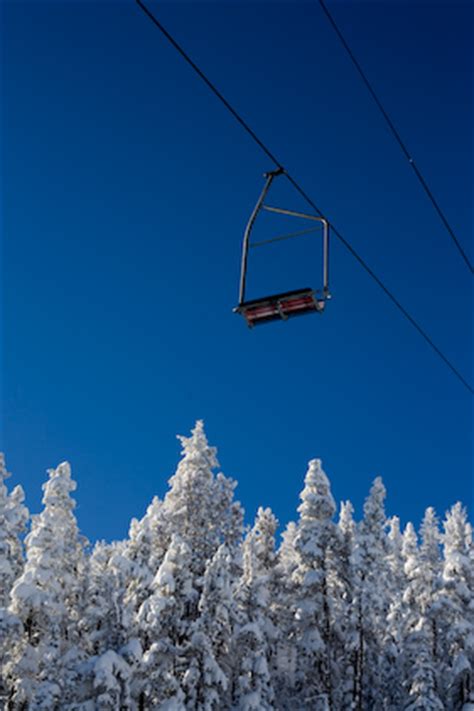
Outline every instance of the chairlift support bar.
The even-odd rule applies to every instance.
[[[317,231],[320,227],[312,227],[307,229],[294,232],[260,241],[250,243],[249,248],[253,249],[273,243],[290,239],[306,235]]]

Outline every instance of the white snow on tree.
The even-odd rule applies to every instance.
[[[241,538],[243,513],[239,503],[233,501],[236,482],[226,477],[221,472],[214,477],[213,470],[219,466],[216,455],[216,449],[208,444],[202,421],[198,421],[190,437],[179,437],[183,448],[183,456],[174,475],[169,481],[170,489],[164,500],[164,509],[172,533],[179,533],[180,538],[193,548],[192,571],[197,577],[202,576],[207,562],[215,553],[222,542],[231,547],[237,545]]]
[[[13,650],[14,641],[21,629],[21,621],[8,609],[12,587],[22,572],[24,564],[23,546],[21,536],[25,529],[29,514],[24,502],[24,493],[21,486],[17,486],[9,493],[4,481],[11,475],[6,469],[4,455],[0,452],[0,657],[3,661],[0,670],[0,699],[7,693],[6,682],[4,678],[5,668],[12,663],[11,654]]]
[[[384,637],[389,606],[389,565],[387,557],[389,548],[385,530],[387,521],[384,506],[386,492],[382,481],[379,476],[375,480],[364,505],[364,517],[358,527],[356,544],[353,558],[355,572],[357,576],[356,593],[354,603],[357,611],[358,621],[357,625],[358,645],[356,656],[355,707],[358,711],[367,708],[375,709],[383,708],[383,699],[387,693],[383,686],[383,670],[382,641]]]
[[[189,438],[181,438],[183,454],[163,501],[154,497],[141,519],[132,519],[126,540],[98,543],[90,550],[77,528],[72,495],[75,485],[67,462],[50,471],[44,490],[42,512],[32,517],[30,531],[23,541],[28,515],[21,486],[7,492],[4,458],[0,456],[0,710],[17,711],[467,711],[474,709],[474,549],[472,531],[465,509],[458,503],[447,512],[442,533],[433,508],[427,509],[418,533],[410,522],[401,534],[399,518],[385,515],[385,489],[381,479],[376,479],[365,503],[362,522],[356,523],[351,502],[341,504],[339,520],[334,522],[336,507],[327,477],[318,459],[309,462],[296,523],[288,523],[278,547],[275,541],[278,523],[270,509],[259,508],[254,525],[243,534],[243,509],[234,499],[235,482],[217,472],[216,450],[208,444],[202,422],[197,423]]]
[[[16,486],[10,494],[4,482],[11,474],[6,470],[4,455],[0,452],[0,608],[7,607],[10,601],[10,593],[14,582],[22,572],[23,566],[23,548],[20,537],[24,531],[29,517],[29,512],[23,503],[24,499],[24,493],[21,486]]]
[[[444,558],[440,590],[437,600],[437,608],[442,627],[443,653],[443,672],[446,689],[446,706],[456,711],[469,701],[474,688],[474,576],[472,527],[468,521],[464,507],[458,502],[448,511],[444,524],[443,546]]]
[[[139,611],[138,618],[145,644],[141,671],[143,675],[139,697],[139,702],[142,708],[161,708],[163,704],[174,702],[178,705],[184,701],[184,693],[182,687],[183,676],[187,672],[183,659],[191,638],[191,616],[197,608],[198,593],[193,586],[193,578],[191,570],[192,552],[188,544],[176,533],[172,539],[168,550],[152,584],[152,594],[144,602]]]
[[[11,595],[12,600],[10,609],[22,621],[23,631],[16,644],[8,670],[11,698],[15,704],[26,703],[30,709],[54,709],[73,692],[75,683],[75,666],[78,661],[79,621],[82,614],[85,564],[84,553],[85,541],[79,534],[73,510],[76,504],[70,496],[77,486],[72,479],[69,464],[65,461],[55,469],[49,470],[49,480],[44,484],[43,509],[42,513],[33,517],[31,530],[25,540],[26,560],[23,572],[13,587]]]
[[[295,692],[298,696],[302,708],[314,708],[316,704],[328,703],[328,707],[332,709],[334,686],[334,674],[332,654],[333,633],[331,603],[329,592],[329,560],[336,538],[336,527],[332,519],[337,509],[330,490],[329,481],[318,458],[310,461],[305,480],[305,486],[300,496],[302,502],[298,509],[300,517],[294,542],[297,559],[297,565],[292,575],[293,589],[293,599],[292,604],[294,612],[296,645],[298,651]]]
[[[268,710],[274,708],[274,692],[270,671],[271,661],[271,650],[276,648],[279,641],[272,611],[276,585],[276,564],[275,535],[278,523],[270,509],[259,508],[254,526],[248,533],[243,544],[243,571],[235,593],[237,604],[237,623],[234,635],[235,664],[234,703],[239,711]]]

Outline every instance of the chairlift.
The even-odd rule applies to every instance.
[[[246,227],[243,240],[239,300],[238,306],[234,308],[234,312],[241,314],[245,319],[249,327],[278,320],[286,320],[295,316],[306,315],[312,313],[322,313],[325,307],[326,300],[331,299],[328,283],[329,231],[329,224],[325,218],[291,210],[265,205],[264,201],[274,178],[284,173],[284,169],[280,168],[264,174],[266,181],[263,189]],[[318,222],[322,225],[323,240],[322,289],[315,289],[307,287],[250,300],[246,300],[245,296],[249,249],[265,246],[271,243],[298,237],[311,232],[320,231],[320,225],[258,242],[250,242],[250,238],[255,221],[261,210],[270,212]]]

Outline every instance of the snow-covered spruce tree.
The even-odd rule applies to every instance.
[[[5,466],[4,454],[0,452],[0,609],[8,607],[10,600],[10,593],[14,582],[22,572],[23,566],[23,548],[20,537],[24,531],[30,514],[24,504],[24,493],[21,486],[17,486],[9,493],[4,482],[10,475]]]
[[[123,571],[123,567],[117,561],[123,559],[124,542],[109,544],[103,541],[99,541],[95,545],[89,558],[86,594],[86,603],[83,617],[80,622],[81,638],[81,646],[89,656],[99,656],[110,650],[118,650],[127,640],[128,630],[124,624],[123,618],[124,606],[123,602],[125,583],[128,578],[129,569]],[[121,569],[122,575],[118,574]]]
[[[406,528],[403,538],[404,573],[406,577],[405,588],[401,603],[403,613],[402,649],[403,667],[400,668],[400,677],[404,679],[403,687],[405,692],[405,698],[399,698],[398,708],[421,709],[436,711],[443,709],[444,705],[438,695],[438,682],[433,653],[433,642],[430,615],[430,588],[425,588],[427,571],[423,554],[417,543],[417,536],[410,522]]]
[[[400,519],[396,516],[392,516],[387,522],[388,533],[386,541],[387,545],[387,572],[390,582],[386,589],[387,601],[387,617],[384,636],[381,641],[382,649],[380,664],[381,674],[383,681],[384,695],[384,711],[396,711],[401,708],[404,696],[402,680],[403,676],[403,660],[404,609],[402,597],[406,581],[404,566],[405,562],[404,551],[404,538],[400,529]]]
[[[0,708],[6,696],[7,690],[4,681],[5,668],[10,661],[10,656],[15,638],[21,628],[21,624],[17,617],[8,610],[11,590],[16,579],[21,574],[23,567],[23,556],[22,545],[20,537],[25,529],[29,514],[27,508],[23,505],[24,495],[22,487],[17,485],[10,494],[4,482],[10,475],[5,466],[4,454],[0,452]]]
[[[185,693],[186,708],[195,711],[218,711],[229,707],[231,694],[230,686],[232,661],[230,657],[233,625],[235,614],[231,583],[231,573],[232,561],[228,548],[223,543],[207,565],[203,577],[202,590],[198,606],[199,616],[191,623],[189,643],[183,653],[182,686]]]
[[[138,629],[136,625],[136,615],[143,602],[151,593],[150,586],[164,557],[172,535],[168,525],[163,503],[159,498],[155,496],[141,520],[132,519],[129,531],[129,536],[125,543],[123,554],[124,558],[128,561],[123,604],[124,620],[129,634],[133,637],[138,636]]]
[[[442,572],[441,549],[441,538],[438,521],[434,508],[430,507],[426,509],[420,529],[421,542],[419,552],[419,558],[420,562],[418,572],[420,578],[418,602],[422,616],[426,619],[429,630],[430,642],[434,664],[438,667],[440,658],[440,643],[438,626],[436,601],[438,592],[442,583],[441,578]]]
[[[128,540],[108,544],[101,542],[97,543],[90,558],[87,592],[87,604],[84,617],[81,622],[82,646],[92,656],[89,666],[89,698],[92,703],[105,707],[119,693],[124,699],[129,692],[138,696],[139,692],[134,688],[135,680],[144,677],[144,670],[140,669],[144,644],[148,638],[148,633],[139,625],[138,612],[142,604],[152,593],[152,583],[165,552],[164,535],[161,517],[162,504],[156,496],[141,520],[132,519]],[[110,681],[110,690],[104,689],[104,683]],[[125,679],[129,680],[130,688],[126,688]]]
[[[296,627],[292,605],[294,584],[292,577],[298,563],[298,558],[295,546],[295,540],[297,533],[297,526],[295,522],[289,522],[285,530],[282,534],[282,542],[278,549],[275,570],[275,583],[272,598],[271,610],[272,618],[275,622],[275,631],[271,651],[271,669],[272,683],[276,699],[276,707],[280,709],[291,709],[289,698],[289,692],[295,688],[297,650],[295,643]]]
[[[43,513],[33,516],[31,531],[26,538],[26,563],[22,574],[13,586],[11,610],[21,620],[23,631],[14,647],[8,669],[8,681],[10,689],[9,709],[43,709],[53,711],[66,706],[77,684],[76,671],[79,655],[78,645],[79,635],[78,625],[83,606],[84,540],[79,534],[73,511],[75,504],[70,495],[77,487],[71,476],[69,464],[65,462],[49,472],[49,479],[43,487]]]
[[[254,526],[248,533],[243,544],[243,572],[236,589],[235,596],[237,603],[237,622],[234,638],[234,707],[240,711],[267,711],[274,708],[274,693],[270,671],[273,667],[272,651],[278,643],[274,612],[276,570],[275,533],[279,522],[269,509],[259,508]]]
[[[354,603],[356,592],[356,577],[353,560],[355,546],[356,524],[353,518],[354,509],[350,501],[341,502],[340,513],[338,523],[338,536],[336,540],[335,558],[332,562],[334,583],[333,581],[334,598],[332,604],[334,617],[337,622],[338,633],[334,641],[335,648],[333,653],[336,657],[340,680],[335,695],[335,708],[350,709],[355,695],[355,684],[357,639],[357,621],[356,608]]]
[[[186,551],[187,561],[187,586],[179,586],[173,597],[181,615],[179,634],[165,642],[169,649],[175,649],[179,658],[173,668],[173,677],[179,688],[179,702],[186,697],[182,687],[182,662],[184,654],[190,655],[193,648],[192,637],[195,632],[194,622],[203,615],[198,606],[205,580],[205,570],[222,544],[226,546],[232,561],[242,536],[243,512],[239,504],[233,500],[236,483],[220,473],[215,476],[212,470],[218,466],[215,448],[209,446],[204,430],[203,423],[198,421],[189,438],[180,437],[183,448],[183,455],[176,472],[170,480],[170,489],[156,513],[156,525],[153,530],[158,536],[158,545],[153,547],[157,563],[162,553],[157,554],[156,547],[160,550],[170,541],[167,552],[151,586],[151,595],[146,598],[146,583],[141,589],[145,594],[137,616],[139,637],[144,651],[142,677],[149,677],[148,670],[162,664],[162,647],[156,647],[156,641],[164,629],[158,620],[153,621],[154,614],[159,612],[155,601],[162,598],[165,592],[156,584],[163,569],[177,554],[177,550]],[[143,694],[155,694],[148,685]],[[167,697],[174,698],[172,688]],[[160,670],[154,675],[161,678]],[[189,674],[186,683],[191,684]]]
[[[236,482],[226,477],[221,472],[214,477],[213,470],[219,466],[216,456],[216,449],[209,446],[202,421],[198,421],[190,437],[179,437],[183,447],[183,455],[176,472],[169,481],[170,489],[164,500],[164,511],[171,535],[177,533],[192,549],[191,571],[198,578],[203,575],[208,560],[212,557],[223,542],[230,548],[234,548],[241,541],[243,514],[240,504],[233,501]]]
[[[472,529],[467,520],[466,511],[459,502],[448,511],[444,522],[443,549],[444,557],[440,591],[437,597],[436,607],[440,629],[442,656],[442,676],[446,695],[445,702],[450,711],[459,711],[469,700],[474,687],[474,571],[472,554],[473,548]]]
[[[394,708],[407,707],[413,709],[439,709],[444,707],[439,694],[440,688],[438,669],[438,639],[436,610],[434,606],[440,573],[439,533],[434,509],[427,509],[420,529],[421,545],[417,546],[417,538],[412,525],[408,523],[403,538],[403,569],[404,579],[397,609],[399,658],[402,664],[394,665],[396,673],[393,683],[392,697],[397,703]],[[394,614],[391,609],[389,617]],[[401,678],[404,684],[398,683]]]
[[[294,586],[293,595],[297,656],[297,665],[293,704],[297,703],[299,709],[313,709],[327,705],[328,710],[334,708],[334,684],[336,672],[333,656],[334,641],[331,604],[328,580],[328,565],[336,535],[336,527],[332,520],[336,509],[328,479],[321,467],[321,460],[310,461],[305,480],[305,486],[300,496],[302,502],[298,509],[300,516],[297,533],[294,542],[297,555],[297,565],[292,576]]]
[[[151,586],[152,593],[143,603],[138,614],[138,618],[145,650],[136,685],[136,701],[138,710],[153,709],[160,711],[185,711],[185,695],[182,686],[183,677],[186,671],[186,663],[192,631],[192,619],[189,613],[197,608],[199,594],[193,586],[192,563],[192,552],[187,543],[175,534]]]
[[[355,708],[359,711],[382,709],[387,690],[384,687],[382,679],[382,641],[384,637],[388,607],[388,597],[387,592],[389,572],[387,561],[386,517],[384,507],[386,490],[379,476],[374,482],[369,495],[364,504],[364,517],[358,526],[356,545],[353,558],[357,580],[355,602],[357,618],[357,630],[358,642],[356,654],[356,669]]]

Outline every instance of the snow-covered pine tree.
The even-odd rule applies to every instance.
[[[21,628],[20,620],[8,610],[10,595],[14,582],[22,572],[23,566],[23,548],[20,536],[24,532],[29,515],[27,508],[23,505],[24,495],[22,487],[17,485],[10,494],[4,482],[11,474],[6,470],[4,455],[0,452],[0,708],[4,702],[7,691],[4,679],[5,669],[11,660],[12,643]]]
[[[409,522],[403,536],[403,550],[405,581],[405,587],[400,606],[403,612],[402,649],[403,666],[400,667],[399,677],[404,679],[403,687],[405,694],[405,698],[397,696],[398,704],[395,708],[424,709],[428,711],[440,711],[445,707],[438,695],[438,683],[433,654],[433,643],[430,616],[430,588],[425,588],[427,572],[425,565],[424,554],[419,546],[413,525]]]
[[[358,643],[356,655],[356,695],[354,700],[357,711],[364,711],[368,709],[375,711],[383,707],[383,700],[386,695],[382,679],[382,641],[384,637],[388,608],[388,597],[387,593],[389,572],[387,561],[386,517],[384,507],[386,492],[381,478],[377,477],[364,504],[364,517],[358,526],[356,544],[353,558],[357,580],[355,602],[357,613],[357,627]]]
[[[421,543],[418,547],[415,532],[411,523],[407,525],[403,538],[403,571],[405,578],[398,602],[399,643],[402,666],[398,667],[393,683],[395,692],[392,697],[397,703],[394,708],[406,707],[412,709],[440,709],[445,708],[439,695],[440,687],[437,661],[438,653],[438,642],[437,621],[434,605],[440,572],[439,533],[434,509],[427,509],[420,529]],[[399,683],[398,679],[404,679],[403,685]]]
[[[434,664],[438,667],[440,656],[440,645],[437,616],[436,599],[441,583],[442,568],[441,553],[441,538],[438,520],[434,509],[430,507],[426,509],[420,529],[421,542],[419,552],[420,563],[418,573],[420,577],[419,594],[417,598],[422,616],[427,620]]]
[[[208,560],[212,558],[222,543],[233,549],[240,542],[242,535],[243,512],[239,503],[233,501],[236,482],[219,473],[214,477],[213,470],[219,466],[216,456],[216,449],[209,446],[202,421],[198,421],[190,437],[179,437],[183,447],[183,455],[176,472],[169,481],[170,489],[164,500],[164,513],[168,522],[170,534],[178,533],[182,540],[192,548],[191,571],[197,580],[202,577]]]
[[[330,490],[329,480],[323,470],[319,458],[310,461],[305,480],[305,486],[300,496],[302,502],[298,509],[300,516],[297,533],[294,543],[297,554],[297,565],[292,576],[294,587],[293,611],[295,616],[296,636],[295,642],[298,652],[294,703],[298,703],[300,709],[313,709],[326,703],[329,710],[334,708],[334,681],[336,670],[332,654],[334,646],[331,603],[328,580],[328,565],[336,535],[336,528],[332,519],[337,509]]]
[[[136,685],[137,695],[136,701],[138,710],[153,709],[160,711],[184,711],[185,694],[182,687],[183,677],[186,670],[183,661],[189,651],[190,640],[192,635],[192,620],[196,619],[189,614],[197,608],[199,594],[193,586],[192,563],[192,552],[187,543],[175,534],[151,586],[152,593],[143,603],[138,614],[138,621],[141,626],[141,636],[144,641],[144,655]]]
[[[124,556],[130,563],[125,584],[124,603],[124,614],[130,636],[134,634],[136,614],[143,602],[150,594],[150,586],[163,559],[170,541],[171,533],[167,524],[166,514],[164,510],[163,502],[155,496],[141,520],[132,519],[130,526],[128,539],[125,543]]]
[[[293,606],[292,606],[294,586],[292,576],[298,564],[298,558],[295,546],[295,540],[297,533],[297,526],[295,522],[289,522],[285,530],[282,534],[282,541],[277,553],[275,572],[275,582],[271,610],[272,617],[275,621],[275,638],[272,643],[271,658],[271,669],[272,683],[276,700],[276,707],[280,709],[292,709],[288,696],[289,692],[295,688],[297,651],[294,643],[296,631]]]
[[[24,504],[24,493],[22,487],[18,485],[9,493],[4,481],[11,475],[6,469],[4,455],[0,452],[0,608],[8,607],[10,600],[10,593],[14,582],[22,572],[23,566],[23,548],[20,536],[24,531],[30,514]]]
[[[203,576],[202,589],[198,606],[199,616],[190,624],[190,639],[182,659],[182,686],[186,695],[186,708],[193,711],[218,711],[229,707],[231,693],[230,689],[232,660],[230,656],[231,652],[232,633],[235,614],[231,583],[231,574],[232,562],[230,552],[223,543],[208,562]]]
[[[109,544],[103,541],[99,541],[95,545],[89,557],[87,578],[86,603],[84,614],[80,622],[81,638],[81,644],[85,652],[91,656],[99,656],[109,650],[118,650],[125,641],[125,632],[123,618],[124,576],[120,577],[117,573],[117,556],[122,557],[124,547],[124,543],[113,543]]]
[[[274,611],[276,576],[275,532],[279,523],[270,509],[259,508],[253,528],[248,532],[243,544],[243,572],[235,593],[238,607],[237,620],[233,648],[235,682],[234,687],[234,707],[240,711],[267,711],[274,708],[274,693],[270,671],[273,667],[272,651],[278,643]]]
[[[277,553],[277,562],[282,572],[289,577],[293,572],[297,565],[297,559],[294,542],[297,534],[297,525],[294,521],[290,521],[287,525],[285,531],[281,534],[282,541]]]
[[[49,472],[49,479],[43,486],[43,511],[32,518],[32,528],[25,540],[26,550],[26,563],[22,574],[13,586],[11,610],[22,621],[23,633],[14,646],[11,662],[8,667],[11,709],[46,709],[50,711],[65,707],[76,686],[76,668],[79,656],[79,620],[82,615],[84,562],[84,540],[79,534],[73,510],[76,504],[70,496],[77,486],[72,479],[69,464],[65,462]]]
[[[438,618],[441,628],[444,685],[446,690],[446,706],[452,711],[459,711],[469,700],[474,687],[474,573],[472,553],[473,547],[472,529],[463,506],[459,502],[448,511],[444,523],[443,548],[444,558],[440,592],[437,601]]]
[[[357,636],[357,619],[355,601],[357,580],[353,560],[355,547],[356,525],[353,517],[354,511],[351,501],[341,502],[338,524],[338,531],[336,555],[335,577],[333,609],[339,633],[335,639],[335,646],[334,653],[336,657],[340,680],[335,692],[336,708],[350,709],[355,696]]]

